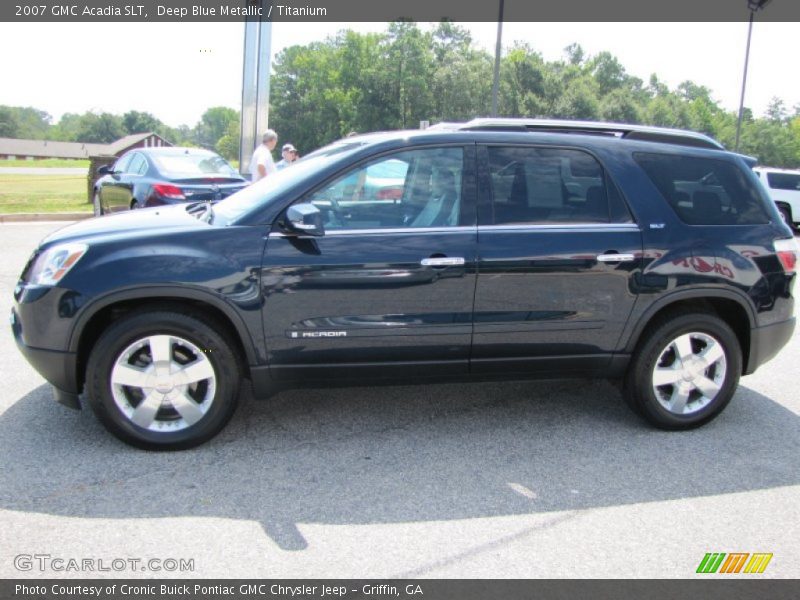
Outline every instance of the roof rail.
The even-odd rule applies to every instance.
[[[540,132],[569,133],[610,136],[626,139],[667,143],[702,148],[725,150],[723,145],[707,135],[685,130],[606,122],[559,120],[519,118],[476,118],[466,123],[458,124],[447,123],[443,129],[495,131],[517,131]]]

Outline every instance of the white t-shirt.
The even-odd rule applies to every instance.
[[[277,171],[271,152],[262,142],[255,150],[250,163],[251,182],[256,182],[261,178],[258,172],[258,164],[265,166],[266,174],[269,175]]]

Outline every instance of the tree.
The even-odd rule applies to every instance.
[[[218,106],[207,109],[203,114],[195,129],[195,140],[203,147],[210,148],[214,148],[219,140],[227,133],[231,124],[239,121],[239,112],[229,107]]]
[[[77,141],[91,143],[110,143],[122,137],[126,134],[121,117],[108,113],[98,113],[88,112],[80,117],[76,134]]]
[[[712,102],[710,90],[704,86],[698,85],[691,81],[688,80],[680,83],[677,90],[680,97],[686,101],[691,102],[699,99]]]
[[[551,77],[546,64],[541,55],[526,44],[515,44],[501,62],[501,78],[498,105],[501,115],[512,117],[532,117],[545,115],[552,111],[552,103],[549,97],[562,95],[562,87],[560,78],[556,81]],[[554,87],[560,88],[554,95],[552,92]]]
[[[569,64],[577,66],[581,66],[585,59],[585,53],[582,47],[577,43],[573,43],[564,48],[564,52]]]
[[[669,95],[669,88],[658,79],[657,75],[653,73],[650,77],[648,86],[646,89],[649,94],[654,97],[663,97]]]
[[[157,132],[164,124],[150,113],[132,110],[125,113],[122,117],[122,123],[125,130],[129,134],[152,132]]]
[[[491,63],[485,53],[473,49],[471,38],[467,30],[446,21],[441,23],[433,32],[433,51],[434,57],[432,79],[433,102],[432,113],[428,116],[435,121],[467,120],[477,115],[487,113],[490,101]]]
[[[423,33],[415,23],[408,21],[395,21],[390,24],[384,44],[387,62],[391,65],[389,72],[394,75],[387,83],[397,99],[396,105],[396,127],[405,128],[417,126],[420,120],[424,120],[430,115],[432,104],[431,88],[428,83],[431,74],[432,56],[430,34]]]
[[[778,123],[780,123],[787,119],[788,116],[784,101],[777,97],[772,97],[766,110],[766,117],[771,121]]]
[[[235,160],[239,158],[240,125],[240,121],[230,122],[227,133],[219,139],[215,146],[216,151],[222,156],[229,160]]]
[[[617,89],[605,96],[600,103],[600,117],[604,120],[623,123],[641,123],[641,118],[640,109],[633,95],[630,91],[623,89]]]
[[[627,77],[625,70],[616,58],[608,52],[601,52],[589,61],[589,70],[599,87],[599,91],[601,95],[607,94],[613,90],[621,87],[626,83]]]
[[[46,112],[32,107],[0,106],[1,111],[0,116],[0,127],[3,127],[6,132],[13,133],[14,138],[23,139],[46,139],[52,117]],[[5,137],[12,137],[10,134]]]
[[[599,118],[600,107],[597,95],[597,83],[588,77],[572,80],[565,90],[564,94],[555,105],[554,112],[555,117],[580,120],[591,120]]]
[[[19,130],[19,125],[11,108],[6,106],[0,106],[0,137],[16,138]]]
[[[74,113],[64,113],[58,123],[51,128],[47,136],[51,139],[65,141],[79,141],[79,133],[81,122],[81,115]]]

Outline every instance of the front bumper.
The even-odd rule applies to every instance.
[[[69,407],[79,409],[81,404],[78,399],[79,389],[77,378],[77,353],[36,348],[29,346],[23,341],[22,328],[17,312],[12,307],[11,318],[11,325],[15,340],[20,351],[29,363],[53,386],[56,400]]]
[[[748,375],[754,372],[757,368],[771,359],[788,343],[794,332],[796,321],[794,317],[785,321],[751,329],[750,334],[750,350],[748,360],[743,374]]]

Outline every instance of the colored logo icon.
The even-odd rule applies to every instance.
[[[696,572],[706,574],[712,573],[725,574],[736,574],[740,573],[751,574],[763,573],[774,555],[770,553],[706,553],[704,557],[697,568]]]

